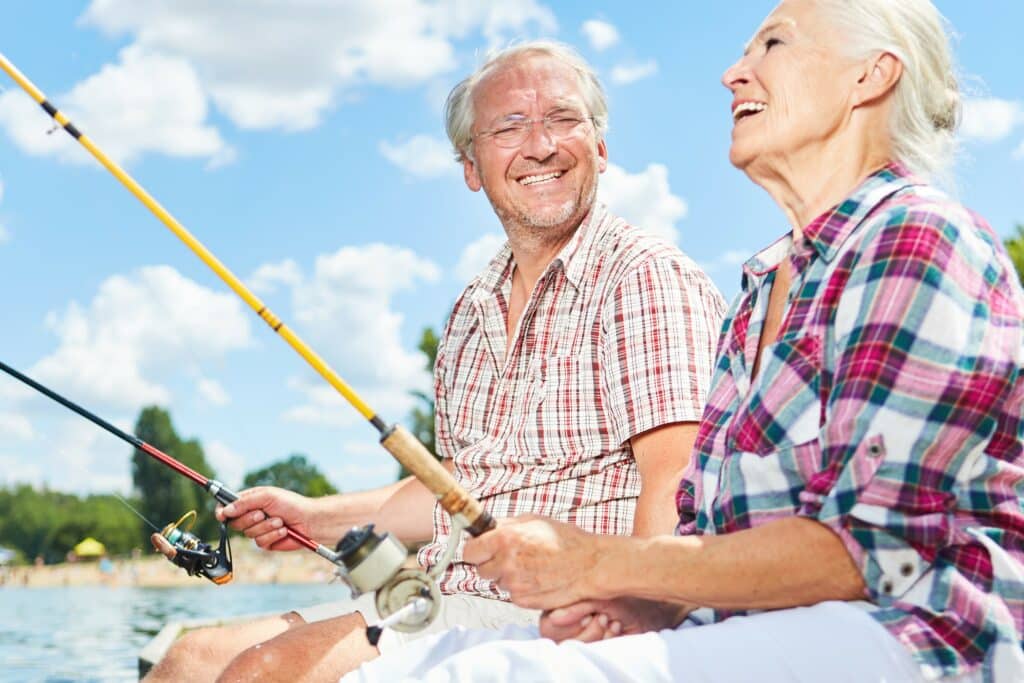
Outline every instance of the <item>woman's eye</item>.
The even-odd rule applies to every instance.
[[[782,44],[782,41],[777,38],[772,37],[767,39],[764,44],[765,46],[765,52],[770,51],[773,46],[777,45]]]

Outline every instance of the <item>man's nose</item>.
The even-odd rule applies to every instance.
[[[544,121],[542,120],[533,122],[526,138],[521,146],[521,152],[524,157],[540,160],[550,157],[557,150],[557,145],[554,137],[547,128]]]

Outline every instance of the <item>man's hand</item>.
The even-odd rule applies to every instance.
[[[592,586],[594,570],[603,551],[602,544],[608,538],[585,533],[576,526],[534,516],[523,516],[500,521],[496,529],[467,541],[463,558],[466,562],[477,565],[481,576],[496,581],[500,587],[510,594],[513,602],[525,608],[548,609],[568,605],[587,598],[599,597]]]
[[[570,639],[592,642],[622,635],[630,635],[677,627],[695,606],[657,602],[636,598],[626,597],[609,600],[589,600],[545,612],[540,619],[540,636],[559,642]]]
[[[303,547],[286,536],[285,525],[314,539],[315,500],[277,487],[256,487],[242,492],[238,500],[226,506],[217,506],[216,515],[219,521],[231,520],[229,526],[251,538],[263,549],[282,551],[295,550]]]

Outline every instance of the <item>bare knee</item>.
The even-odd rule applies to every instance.
[[[162,681],[214,681],[231,660],[246,649],[305,622],[293,613],[275,617],[263,618],[226,626],[203,628],[187,632],[178,639],[145,679],[150,683]]]
[[[270,640],[248,648],[231,662],[218,679],[219,683],[231,683],[237,681],[336,681],[343,674],[376,657],[378,651],[367,642],[365,636],[366,622],[359,612],[296,627]]]

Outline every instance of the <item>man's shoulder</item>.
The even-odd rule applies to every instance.
[[[601,259],[613,266],[614,279],[618,281],[639,269],[650,268],[658,266],[668,267],[679,272],[705,277],[704,271],[675,244],[664,237],[636,226],[621,218],[609,214],[608,220],[595,243],[595,250]]]

